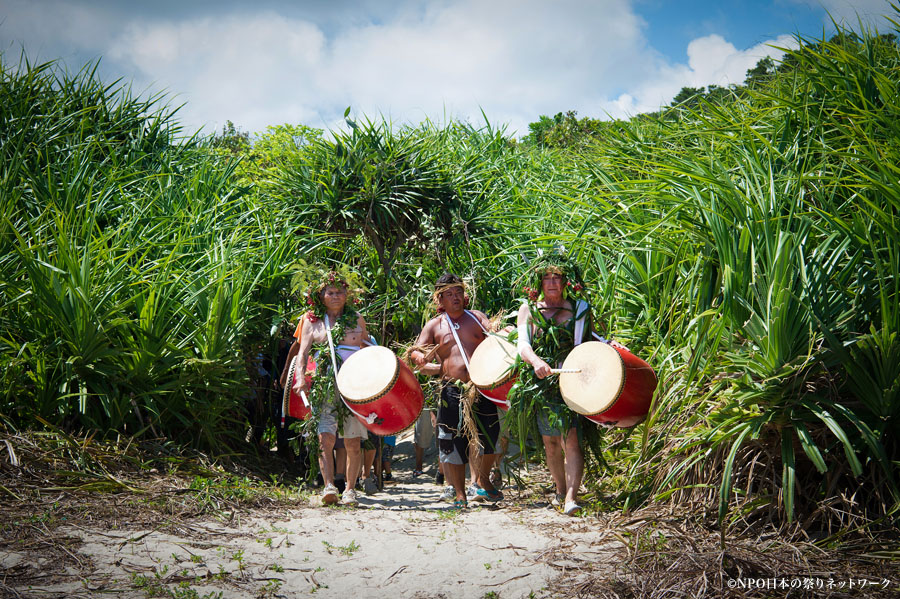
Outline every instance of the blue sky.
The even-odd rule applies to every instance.
[[[635,3],[635,9],[647,22],[646,35],[658,50],[672,59],[682,61],[687,60],[686,48],[690,41],[707,35],[718,34],[740,49],[751,47],[784,34],[802,32],[806,35],[820,36],[827,11],[816,4],[786,0],[757,2],[744,0],[723,0],[716,2],[705,0],[683,0],[676,2],[664,0],[642,0]]]
[[[879,15],[895,15],[888,0],[679,0],[318,0],[237,2],[230,0],[157,0],[150,2],[115,0],[1,0],[0,5],[0,51],[7,66],[17,64],[22,47],[31,60],[61,59],[72,71],[97,58],[103,78],[128,81],[137,93],[167,92],[171,104],[185,104],[178,116],[187,131],[219,131],[227,119],[251,134],[284,122],[326,128],[339,126],[344,109],[350,105],[355,116],[384,117],[396,122],[445,121],[455,117],[481,123],[483,110],[491,122],[521,137],[540,115],[575,109],[582,116],[622,118],[666,105],[681,88],[742,83],[746,72],[763,56],[781,57],[775,46],[794,47],[796,34],[817,39],[834,31],[828,15],[857,29],[858,18],[886,33],[894,27]]]

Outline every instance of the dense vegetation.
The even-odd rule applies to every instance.
[[[583,264],[598,323],[655,367],[661,379],[650,418],[632,430],[607,432],[602,454],[586,477],[599,505],[630,506],[672,498],[706,498],[719,517],[796,519],[806,526],[848,525],[853,516],[897,516],[900,448],[900,53],[894,37],[846,31],[828,41],[806,41],[780,65],[761,65],[747,86],[687,94],[670,108],[627,121],[603,122],[565,116],[537,121],[529,137],[518,142],[496,128],[459,122],[396,127],[384,122],[356,122],[329,134],[302,126],[274,126],[253,142],[232,128],[213,140],[185,136],[160,98],[134,99],[121,84],[103,85],[90,69],[69,76],[53,64],[3,63],[0,84],[0,328],[1,418],[13,430],[50,424],[102,434],[152,435],[215,449],[240,444],[246,427],[243,408],[259,353],[273,352],[283,323],[302,310],[290,288],[291,267],[299,258],[351,263],[370,283],[366,314],[385,342],[408,341],[427,314],[431,281],[446,269],[471,278],[479,307],[496,314],[516,308],[516,279],[538,249],[563,246]]]

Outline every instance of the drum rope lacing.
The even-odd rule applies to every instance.
[[[288,413],[294,374],[296,370],[299,356],[295,355],[290,364],[286,381],[287,384],[283,391],[280,425],[283,430],[286,424],[286,417]],[[306,408],[311,410],[311,405],[305,393],[301,390],[300,396],[303,403]],[[305,376],[305,368],[302,375]]]
[[[285,407],[289,399],[293,384],[293,380],[299,359],[299,356],[295,355],[291,361],[286,382],[288,383],[284,389],[282,403],[282,426],[283,424],[284,418],[283,414],[287,411]],[[311,406],[305,392],[301,390],[299,394],[304,406],[309,410]]]

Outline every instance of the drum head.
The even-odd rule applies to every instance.
[[[484,388],[493,386],[508,378],[512,373],[511,368],[515,362],[517,355],[517,348],[505,338],[497,335],[489,335],[476,348],[471,357],[469,370],[470,378],[475,386]]]
[[[577,346],[566,356],[562,369],[579,369],[579,373],[563,373],[559,375],[560,391],[568,407],[577,413],[584,415],[593,415],[604,411],[614,404],[621,393],[625,380],[625,369],[623,360],[617,351],[606,343],[591,341]]]
[[[340,368],[337,377],[337,385],[340,392],[348,402],[365,402],[379,396],[393,385],[398,375],[398,360],[395,354],[387,347],[379,346],[370,346],[360,350],[349,356]]]

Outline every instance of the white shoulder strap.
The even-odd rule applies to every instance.
[[[455,341],[459,349],[465,365],[468,372],[470,368],[467,354],[456,332],[456,328],[453,323],[448,314],[444,311],[444,315],[446,322],[447,322]],[[469,314],[474,318],[474,315]]]
[[[377,417],[377,414],[373,412],[366,416],[356,411],[351,404],[344,399],[337,385],[337,374],[338,370],[336,361],[335,348],[333,341],[329,319],[327,314],[324,315],[325,323],[333,367],[333,374],[335,378],[335,390],[343,403],[350,411],[366,421],[370,425],[374,423]]]
[[[333,368],[333,373],[336,381],[337,374],[338,370],[336,361],[335,348],[334,344],[331,330],[331,326],[328,315],[325,313],[324,318],[326,329],[327,336]]]
[[[474,315],[471,311],[465,309],[465,313],[471,317],[479,326],[482,330],[483,332],[487,334],[488,332],[483,325],[478,317]]]
[[[579,299],[576,303],[574,315],[577,317],[574,330],[574,342],[576,346],[580,344],[584,336],[584,330],[587,319],[587,315],[589,312],[589,307],[586,301]]]

